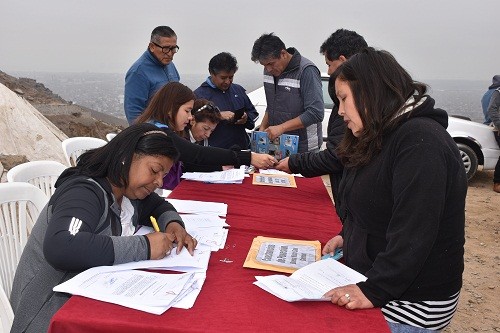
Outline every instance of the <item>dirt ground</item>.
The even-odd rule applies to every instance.
[[[463,285],[460,297],[458,309],[451,323],[443,332],[447,333],[478,332],[500,332],[500,308],[496,305],[500,298],[500,265],[499,238],[500,222],[500,194],[493,191],[492,186],[493,172],[478,171],[474,178],[469,183],[468,192],[466,201],[465,252],[465,268],[463,276]],[[329,180],[327,176],[322,179],[329,190]]]

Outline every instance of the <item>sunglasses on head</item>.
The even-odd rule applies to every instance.
[[[206,110],[211,111],[215,112],[220,113],[220,109],[216,106],[212,104],[205,104],[195,111],[194,112],[193,114],[195,114],[203,110],[208,109]]]

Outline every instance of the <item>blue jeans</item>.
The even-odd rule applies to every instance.
[[[391,333],[424,333],[437,332],[441,332],[418,327],[407,325],[397,323],[387,322],[391,331]]]

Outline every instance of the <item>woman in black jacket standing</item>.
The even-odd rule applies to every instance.
[[[327,293],[333,303],[351,309],[380,307],[393,332],[423,332],[442,329],[448,325],[455,311],[462,282],[464,243],[465,203],[467,180],[463,164],[456,144],[446,131],[448,117],[445,111],[434,108],[434,100],[425,94],[427,86],[414,81],[389,53],[367,48],[339,67],[335,87],[339,103],[339,114],[343,117],[348,129],[338,149],[338,153],[345,167],[341,184],[337,209],[343,223],[342,232],[326,244],[323,253],[330,253],[342,246],[346,264],[368,277],[365,282],[334,289]]]

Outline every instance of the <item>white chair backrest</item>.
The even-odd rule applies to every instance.
[[[38,188],[28,183],[18,182],[13,183],[0,183],[0,280],[7,296],[10,297],[14,275],[22,252],[26,244],[29,235],[40,213],[48,201],[48,197]]]
[[[67,167],[61,163],[54,161],[32,161],[30,162],[23,163],[14,167],[7,172],[7,178],[8,182],[27,182],[39,188],[49,197],[55,192],[55,183],[58,177]]]
[[[88,150],[100,147],[106,144],[107,141],[99,138],[89,137],[73,137],[62,141],[62,148],[67,160],[68,166],[75,166],[77,158],[83,153]]]
[[[110,139],[112,139],[118,134],[116,133],[108,133],[107,135],[106,133],[106,138],[108,142],[112,140]]]
[[[14,316],[9,300],[4,291],[4,290],[0,284],[0,333],[6,333],[10,332]]]

